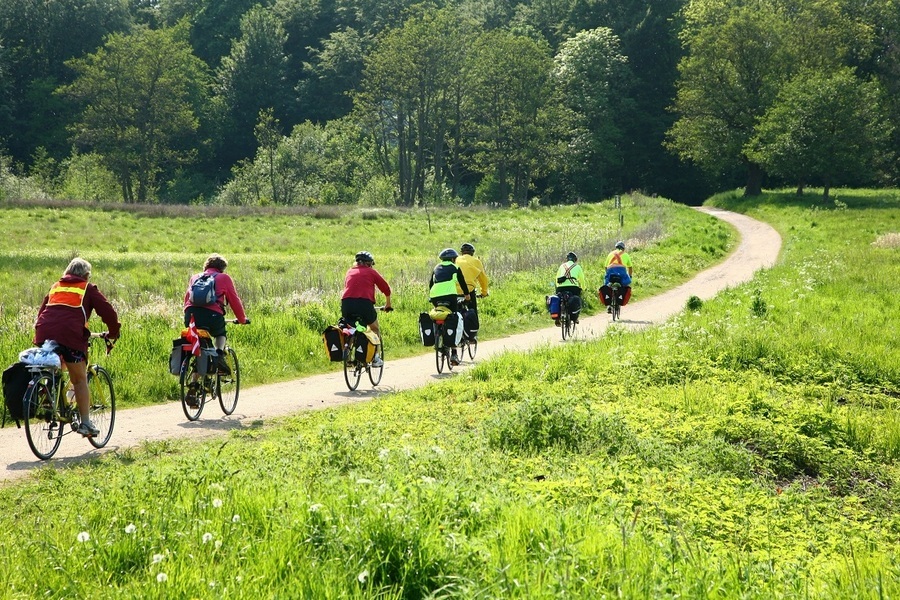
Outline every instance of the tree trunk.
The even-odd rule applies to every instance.
[[[744,194],[745,197],[759,196],[762,192],[762,184],[763,172],[759,164],[747,161],[747,179]]]

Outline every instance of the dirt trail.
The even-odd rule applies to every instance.
[[[436,374],[433,352],[403,359],[387,361],[382,385],[373,391],[364,375],[357,392],[348,392],[337,363],[333,372],[292,381],[242,389],[236,413],[224,418],[217,403],[206,406],[199,422],[186,422],[180,403],[171,402],[167,404],[119,411],[111,442],[102,450],[94,450],[87,441],[74,435],[66,436],[54,458],[47,462],[37,460],[28,447],[23,428],[8,427],[0,430],[0,481],[21,478],[42,465],[62,466],[109,451],[140,445],[143,441],[185,437],[199,439],[219,435],[228,430],[302,411],[368,401],[377,395],[419,387],[449,376]],[[781,247],[781,238],[772,227],[743,215],[716,209],[700,209],[737,227],[741,240],[737,249],[724,262],[700,273],[689,282],[656,297],[632,302],[622,310],[621,325],[638,328],[660,323],[681,310],[691,294],[706,300],[726,288],[748,281],[757,270],[774,265]],[[558,329],[552,326],[541,330],[480,342],[477,361],[509,351],[520,351],[562,343]],[[602,335],[611,320],[605,313],[582,319],[575,338],[586,339]],[[468,363],[464,362],[454,372],[466,369]]]

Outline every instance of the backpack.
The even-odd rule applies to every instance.
[[[189,300],[192,305],[199,306],[209,306],[215,304],[217,300],[217,296],[215,286],[215,273],[203,273],[198,275],[191,285],[189,292]]]

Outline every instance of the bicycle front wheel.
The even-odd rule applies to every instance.
[[[226,349],[225,361],[230,370],[230,374],[218,373],[216,390],[221,409],[225,415],[231,415],[236,408],[239,396],[240,382],[240,369],[238,360],[235,351],[230,347]]]
[[[88,438],[90,444],[97,448],[105,447],[111,437],[115,422],[115,400],[114,391],[110,375],[107,371],[98,365],[91,365],[88,374],[88,382],[91,402],[89,412],[90,420],[100,432],[97,436]]]
[[[188,356],[182,363],[180,379],[181,397],[181,401],[184,414],[189,421],[193,421],[197,420],[202,412],[205,399],[205,386],[202,385],[202,380],[197,371],[197,362],[198,358],[193,356]],[[206,356],[201,358],[205,360]]]
[[[381,357],[381,366],[374,366],[370,363],[367,368],[369,378],[373,387],[379,385],[383,375],[384,364],[384,360],[383,337],[382,337],[376,354]]]
[[[28,444],[35,456],[42,460],[46,460],[52,457],[59,447],[63,433],[63,423],[57,420],[53,408],[54,401],[53,394],[54,390],[51,385],[49,377],[40,376],[33,379],[25,396],[23,402],[26,437]]]

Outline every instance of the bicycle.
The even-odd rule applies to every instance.
[[[622,279],[620,275],[616,274],[611,274],[609,278],[609,282],[608,286],[611,291],[609,295],[608,313],[612,316],[612,322],[619,320],[620,316],[621,305],[619,303],[619,292],[622,287],[621,281]]]
[[[343,317],[339,321],[339,326],[344,333],[343,362],[343,368],[346,385],[350,391],[356,391],[364,371],[366,372],[373,387],[379,385],[383,375],[384,362],[383,338],[380,334],[371,360],[367,360],[365,351],[372,342],[366,334],[368,328],[359,322],[363,319],[358,315],[350,315],[354,324],[352,327]],[[381,363],[377,367],[373,362],[375,356],[381,356]],[[379,311],[389,312],[394,309],[384,307],[375,307]]]
[[[474,360],[477,353],[478,343],[477,339],[470,338],[465,329],[465,324],[463,324],[463,337],[459,345],[459,352],[461,357],[464,351],[466,352],[471,360]],[[478,295],[478,298],[484,298],[484,295]]]
[[[74,401],[67,399],[69,388],[69,374],[62,366],[30,365],[26,367],[32,374],[23,402],[26,438],[33,453],[41,460],[48,460],[56,453],[64,435],[76,432],[81,422],[80,414]],[[98,449],[104,447],[110,439],[115,423],[115,395],[110,375],[103,367],[95,363],[87,366],[88,382],[91,401],[88,417],[99,431],[99,435],[87,437],[90,444]],[[97,333],[90,336],[89,343],[92,347],[95,340],[104,338],[108,355],[115,343],[106,337],[107,333]],[[65,424],[70,425],[72,431],[66,431]]]
[[[240,365],[235,350],[227,343],[224,352],[224,361],[229,372],[224,372],[217,367],[218,351],[215,347],[214,340],[206,329],[197,329],[200,355],[188,354],[181,363],[180,376],[181,402],[184,414],[189,421],[196,421],[200,416],[207,402],[214,397],[218,399],[220,407],[225,415],[231,415],[236,409],[240,388]],[[230,319],[227,323],[240,324],[237,319]]]
[[[570,301],[573,295],[568,292],[563,291],[558,293],[560,304],[560,327],[562,340],[566,340],[567,338],[571,338],[574,334],[576,323],[569,309]]]

